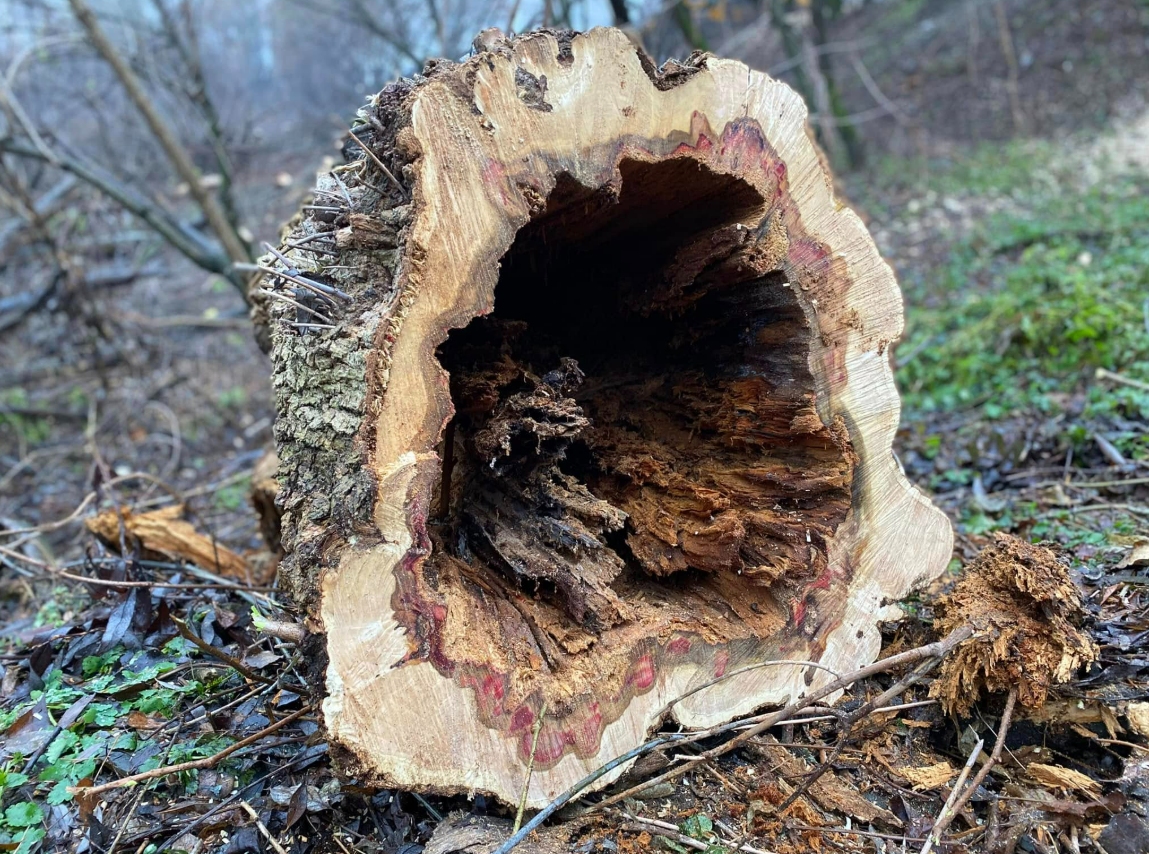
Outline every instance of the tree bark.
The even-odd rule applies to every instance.
[[[949,522],[905,478],[890,450],[900,408],[885,350],[903,331],[900,290],[858,217],[834,200],[829,174],[806,126],[806,107],[792,89],[738,63],[701,55],[658,71],[619,30],[601,29],[582,35],[546,31],[495,44],[462,64],[440,63],[382,90],[361,112],[348,162],[320,178],[314,200],[292,223],[281,246],[294,272],[265,283],[258,300],[272,339],[285,556],[280,573],[316,632],[315,679],[329,736],[344,769],[365,781],[432,792],[485,792],[514,804],[525,782],[536,719],[545,707],[526,803],[538,808],[596,767],[638,745],[665,713],[686,727],[708,726],[812,691],[835,677],[799,660],[846,672],[875,659],[880,647],[877,622],[898,616],[893,603],[944,568],[952,552]],[[666,711],[667,703],[700,685],[756,665],[692,694]]]

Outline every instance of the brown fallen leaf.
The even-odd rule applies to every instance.
[[[919,791],[937,788],[948,782],[956,772],[948,761],[943,761],[932,765],[917,767],[909,767],[899,768],[897,772],[912,783],[914,790]]]
[[[1141,539],[1132,545],[1130,550],[1118,564],[1116,568],[1120,569],[1149,566],[1149,540]]]
[[[197,531],[193,525],[183,519],[183,506],[177,505],[142,513],[135,513],[125,506],[119,512],[107,511],[87,520],[87,528],[110,548],[118,550],[120,546],[120,517],[122,513],[125,537],[129,547],[138,547],[144,556],[164,560],[183,560],[220,575],[249,581],[249,569],[244,559],[211,538]]]
[[[150,730],[158,728],[164,724],[164,721],[153,718],[139,711],[132,711],[128,717],[128,725],[135,729]]]
[[[1100,797],[1101,787],[1099,783],[1081,772],[1056,765],[1050,765],[1039,763],[1031,763],[1027,768],[1028,775],[1040,784],[1048,788],[1056,788],[1079,791],[1093,798]]]

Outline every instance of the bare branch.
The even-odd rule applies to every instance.
[[[109,65],[123,86],[130,99],[163,149],[173,167],[182,180],[188,184],[190,192],[200,206],[210,227],[220,241],[231,260],[239,262],[251,260],[248,249],[228,219],[219,202],[201,183],[192,159],[171,128],[155,109],[137,77],[110,41],[85,0],[69,0],[70,5],[96,50]]]
[[[80,162],[72,157],[58,161],[58,167],[99,190],[146,223],[171,245],[191,261],[204,269],[224,275],[243,292],[243,285],[231,268],[230,259],[170,218],[153,203],[110,176]],[[49,163],[43,152],[8,139],[1,139],[0,151]]]

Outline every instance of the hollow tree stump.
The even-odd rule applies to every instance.
[[[513,803],[524,783],[535,722],[543,715],[527,802],[535,808],[646,737],[669,701],[720,676],[778,659],[816,662],[842,672],[872,661],[880,649],[876,622],[898,615],[893,603],[947,565],[952,537],[946,518],[906,480],[890,450],[900,408],[885,350],[903,330],[900,291],[858,216],[835,201],[829,175],[806,126],[806,107],[790,88],[738,63],[700,55],[657,71],[620,31],[601,29],[582,35],[542,32],[499,43],[461,64],[441,62],[384,89],[363,111],[345,163],[320,178],[313,204],[293,221],[281,246],[294,277],[264,281],[256,304],[272,340],[285,556],[280,573],[317,632],[312,662],[331,744],[344,768],[368,782],[438,792],[482,791]],[[690,695],[668,713],[685,727],[713,725],[823,685],[831,673],[801,663],[753,668]]]

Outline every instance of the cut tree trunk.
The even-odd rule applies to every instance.
[[[876,658],[879,622],[898,615],[894,602],[945,567],[952,548],[948,521],[905,479],[891,450],[900,410],[886,349],[902,332],[901,293],[858,216],[834,200],[830,176],[808,131],[805,105],[790,88],[742,64],[701,55],[657,70],[619,30],[601,29],[582,35],[544,32],[500,42],[460,64],[440,62],[385,89],[363,109],[341,166],[320,177],[315,197],[285,232],[280,255],[263,259],[291,275],[265,278],[255,303],[273,348],[284,548],[281,576],[316,632],[313,665],[328,735],[343,768],[363,781],[431,792],[484,792],[514,803],[525,782],[535,723],[542,716],[526,804],[538,808],[591,771],[640,743],[665,714],[686,727],[709,726],[797,696]],[[668,701],[731,673],[673,706]]]

